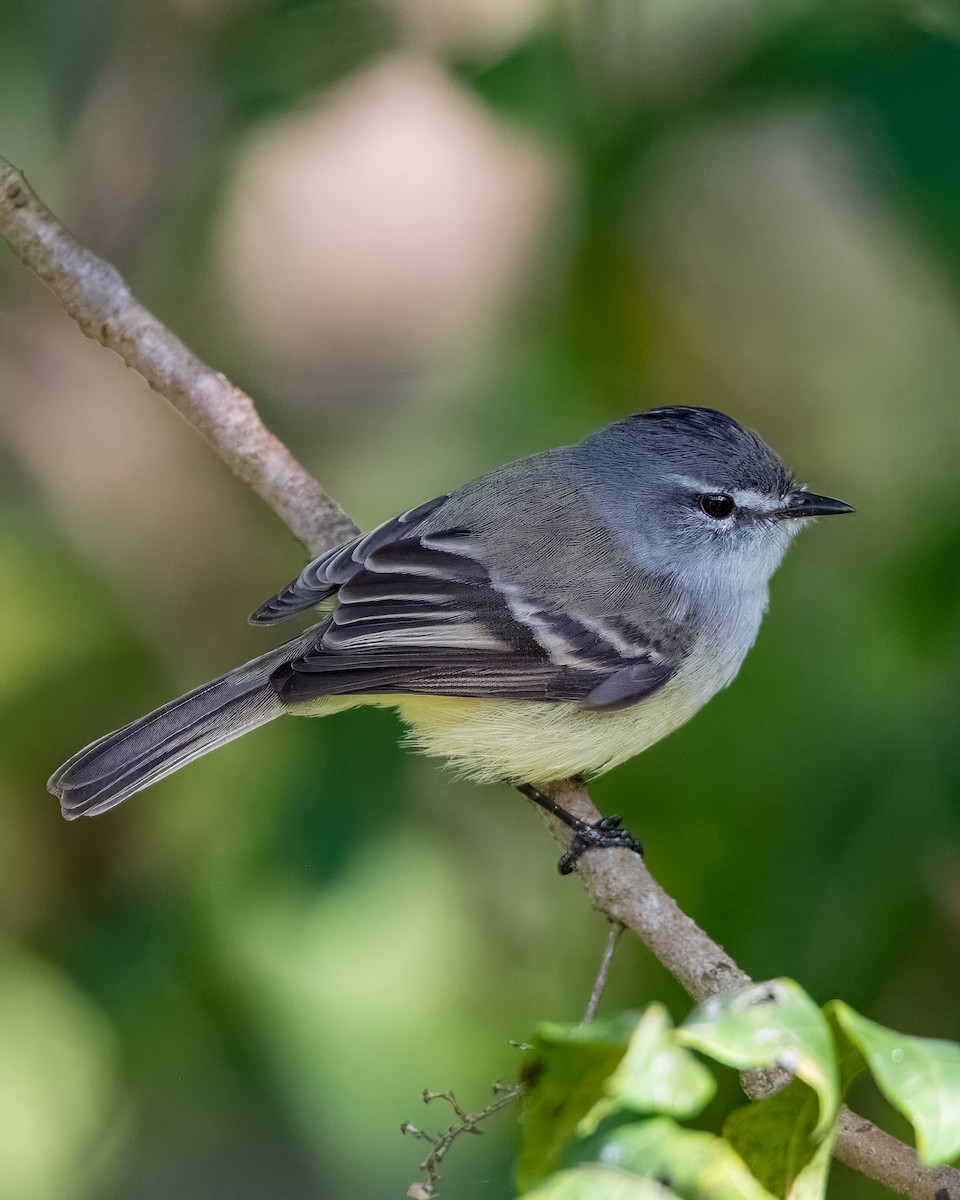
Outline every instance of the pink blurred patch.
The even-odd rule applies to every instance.
[[[467,349],[514,300],[529,276],[558,191],[560,172],[545,150],[526,136],[500,125],[474,98],[431,62],[398,54],[382,61],[304,110],[275,123],[253,138],[241,157],[221,222],[218,253],[220,278],[249,350],[263,368],[280,360],[289,374],[328,369],[331,361],[371,357],[414,364]]]

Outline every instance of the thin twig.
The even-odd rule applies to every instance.
[[[614,951],[624,926],[618,922],[611,926],[599,969],[594,984],[584,1015],[582,1023],[587,1026],[592,1023],[606,983]]]
[[[481,1110],[475,1113],[467,1113],[458,1102],[453,1091],[433,1092],[425,1089],[421,1096],[426,1105],[437,1099],[445,1100],[451,1107],[458,1120],[445,1130],[430,1134],[408,1122],[401,1123],[401,1133],[408,1134],[431,1145],[432,1149],[420,1166],[426,1177],[426,1181],[412,1184],[407,1194],[414,1200],[430,1200],[438,1194],[436,1190],[440,1179],[439,1169],[444,1157],[457,1139],[466,1133],[480,1135],[478,1124],[515,1101],[521,1093],[521,1084],[507,1085],[496,1083],[492,1086],[497,1097]]]
[[[251,486],[313,554],[353,536],[358,531],[343,511],[260,421],[250,397],[203,363],[135,299],[116,270],[76,241],[41,202],[18,171],[0,157],[0,232],[18,258],[49,286],[84,333],[114,351],[164,397],[204,436],[235,473]],[[637,934],[696,1002],[751,981],[734,960],[689,918],[652,878],[639,855],[608,849],[602,854],[586,854],[576,869],[594,907]],[[912,1200],[960,1200],[960,1171],[950,1167],[923,1168],[914,1151],[845,1108],[841,1113],[834,1155],[841,1161]],[[584,790],[562,785],[549,789],[565,808],[591,823],[600,817]],[[556,840],[566,845],[568,831],[548,817]],[[767,1081],[767,1091],[779,1083],[776,1078]]]

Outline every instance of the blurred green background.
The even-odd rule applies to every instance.
[[[0,152],[17,163],[76,235],[119,266],[140,298],[196,350],[250,391],[268,422],[365,527],[510,458],[578,437],[615,416],[665,402],[714,405],[757,427],[811,486],[856,504],[857,516],[805,533],[774,581],[772,610],[738,681],[683,730],[595,785],[595,800],[642,835],[654,875],[754,976],[793,975],[821,1001],[839,995],[874,1019],[919,1034],[960,1037],[960,766],[956,706],[960,669],[960,17],[955,3],[782,0],[597,0],[592,4],[457,0],[0,0]],[[86,742],[270,645],[245,615],[301,568],[301,547],[140,380],[76,331],[39,284],[4,250],[0,259],[0,1188],[4,1200],[227,1200],[403,1196],[425,1148],[398,1133],[401,1120],[445,1127],[449,1113],[421,1106],[421,1088],[453,1088],[469,1108],[485,1103],[492,1081],[516,1076],[519,1040],[540,1020],[580,1016],[606,936],[528,805],[506,788],[477,789],[398,749],[392,714],[360,711],[320,722],[281,721],[229,746],[98,821],[64,824],[43,785],[51,769]],[[517,1131],[504,1113],[448,1159],[446,1196],[505,1199]],[[689,1005],[660,967],[626,938],[615,961],[605,1011],[665,998],[679,1018]],[[868,1198],[881,1192],[838,1168],[835,1195]],[[903,1133],[867,1090],[854,1102]]]

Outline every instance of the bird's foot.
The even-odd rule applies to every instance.
[[[584,853],[591,849],[616,848],[628,849],[643,857],[643,848],[641,843],[634,839],[629,830],[622,828],[622,820],[619,816],[604,817],[593,824],[581,822],[583,829],[577,828],[567,851],[558,862],[558,871],[565,875],[571,873]]]
[[[594,823],[589,823],[569,812],[531,784],[518,785],[519,791],[570,828],[573,834],[569,847],[558,863],[559,872],[565,875],[572,872],[580,858],[590,849],[619,848],[631,850],[643,857],[643,847],[622,825],[622,819],[616,816],[606,817]]]

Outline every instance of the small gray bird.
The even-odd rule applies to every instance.
[[[363,703],[395,707],[409,728],[408,740],[417,749],[447,758],[472,779],[508,781],[555,811],[537,787],[579,775],[596,775],[639,753],[683,723],[734,677],[757,634],[768,600],[768,582],[795,534],[809,518],[853,511],[840,501],[807,492],[759,437],[719,411],[668,406],[618,420],[578,443],[519,460],[430,501],[313,560],[296,580],[252,614],[252,623],[272,623],[320,606],[323,618],[304,634],[91,744],[56,771],[48,783],[68,819],[100,814],[194,759],[285,713],[321,716]],[[625,837],[607,822],[612,841]]]

